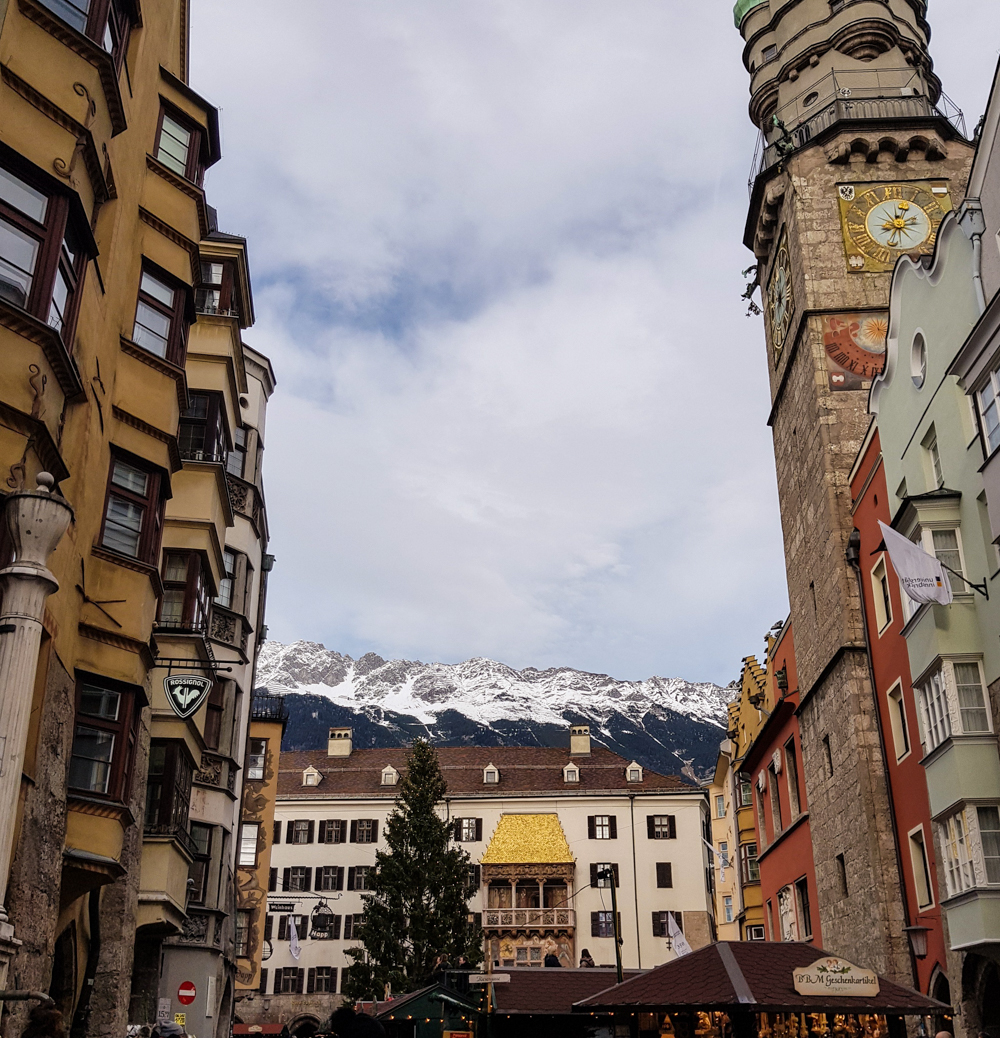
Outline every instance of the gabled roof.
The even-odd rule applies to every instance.
[[[720,942],[672,961],[649,972],[576,1003],[574,1008],[579,1011],[697,1007],[704,1010],[735,1008],[772,1011],[829,1010],[890,1012],[901,1015],[918,1015],[947,1011],[950,1007],[879,976],[880,993],[866,996],[799,995],[794,989],[793,969],[811,965],[830,954],[812,945],[799,942]]]
[[[545,968],[513,969],[502,971],[510,977],[509,982],[494,985],[495,1005],[497,1014],[565,1015],[570,1013],[574,1003],[591,996],[616,984],[616,971],[612,968]],[[642,970],[625,970],[626,979],[641,976]]]
[[[698,794],[700,788],[677,776],[663,776],[645,768],[642,783],[627,782],[625,770],[628,762],[622,757],[602,747],[594,747],[588,757],[570,757],[569,748],[519,747],[494,747],[435,747],[450,796],[498,796],[552,792],[564,797],[618,791],[642,794]],[[381,774],[386,765],[393,765],[403,776],[409,751],[405,748],[355,749],[348,757],[329,757],[325,750],[282,752],[279,765],[278,796],[288,798],[355,796],[395,798],[397,787],[381,785]],[[325,779],[318,787],[301,787],[301,774],[310,765],[319,770]],[[568,788],[563,778],[563,769],[571,760],[580,770],[580,781]],[[491,762],[499,769],[499,783],[486,785],[483,781],[483,769]]]

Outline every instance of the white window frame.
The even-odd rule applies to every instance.
[[[724,794],[716,794],[715,799],[716,813],[715,817],[720,819],[726,817],[725,798]]]
[[[982,431],[982,440],[985,457],[990,457],[1000,446],[1000,424],[995,429],[997,444],[991,445],[987,427],[985,411],[982,400],[982,392],[989,386],[993,395],[993,404],[996,415],[1000,420],[1000,369],[995,369],[990,372],[987,381],[975,393],[975,406],[977,414],[980,420],[979,425]],[[1000,233],[998,233],[998,242],[1000,242]]]
[[[260,827],[259,823],[244,823],[240,830],[240,841],[237,862],[237,866],[250,867],[255,866],[257,861],[257,846]]]
[[[935,906],[935,898],[934,885],[932,880],[930,858],[928,851],[928,840],[922,824],[911,829],[907,835],[911,866],[917,900],[917,907],[923,912]],[[920,900],[923,893],[930,900]]]
[[[938,824],[940,842],[942,850],[942,864],[945,875],[946,888],[949,898],[975,888],[975,874],[970,846],[969,822],[967,809],[963,806],[960,810],[941,820]]]
[[[981,660],[976,657],[950,657],[941,659],[937,667],[926,676],[915,688],[919,693],[921,711],[922,736],[926,754],[931,752],[950,738],[969,736],[969,737],[994,735],[992,719]],[[955,663],[976,665],[979,675],[979,682],[988,729],[980,731],[965,731],[954,670]],[[933,687],[933,697],[929,692],[937,681],[941,683],[941,692]]]
[[[483,780],[484,784],[495,785],[499,783],[500,777],[500,773],[498,768],[494,764],[490,763],[483,770]]]
[[[393,766],[388,766],[382,770],[381,777],[381,785],[396,785],[399,778],[399,773]]]
[[[915,538],[911,535],[912,539],[929,554],[934,558],[938,558],[933,539],[934,531],[951,531],[955,533],[960,563],[959,567],[962,577],[961,590],[952,589],[954,594],[972,594],[967,581],[968,568],[965,560],[963,538],[960,524],[956,521],[945,521],[941,522],[929,520],[925,523],[921,523],[918,528],[919,536]],[[951,574],[945,570],[946,575],[951,579]],[[900,588],[901,594],[905,595],[905,591]],[[915,612],[917,605],[913,603]]]
[[[911,729],[906,716],[906,706],[901,679],[897,679],[895,683],[890,687],[886,694],[896,761],[899,762],[907,758],[912,753],[912,744]]]
[[[594,815],[594,838],[598,840],[611,840],[611,830],[610,815]]]
[[[889,593],[889,574],[884,553],[870,570],[870,580],[872,589],[877,630],[879,637],[892,625],[893,618],[891,602],[891,597]]]
[[[725,895],[723,899],[724,913],[724,921],[731,924],[734,920],[733,899],[733,895]]]
[[[579,783],[580,779],[580,773],[578,768],[575,765],[569,764],[564,767],[563,771],[564,783]]]

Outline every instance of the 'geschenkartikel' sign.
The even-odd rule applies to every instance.
[[[793,970],[793,981],[796,992],[801,995],[871,996],[879,993],[879,979],[873,971],[861,968],[845,960],[832,957],[821,959],[807,967],[798,967]]]

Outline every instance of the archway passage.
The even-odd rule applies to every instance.
[[[950,984],[946,976],[938,971],[932,981],[929,993],[931,997],[947,1005],[951,1005],[951,995]],[[949,1020],[943,1015],[934,1017],[934,1026],[937,1032],[948,1029]]]
[[[1000,969],[993,963],[985,969],[979,995],[979,1008],[981,1020],[981,1027],[993,1038],[1000,1038]]]
[[[320,1021],[313,1017],[309,1016],[300,1018],[292,1022],[290,1026],[290,1032],[293,1038],[312,1038],[319,1031]]]

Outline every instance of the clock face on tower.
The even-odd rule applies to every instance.
[[[772,346],[776,358],[784,346],[788,333],[794,306],[790,261],[786,239],[783,234],[772,270],[767,295],[767,316],[770,329]]]
[[[922,181],[871,185],[839,185],[838,191],[848,267],[853,271],[891,271],[900,255],[932,253],[941,219],[952,206],[946,182]]]

